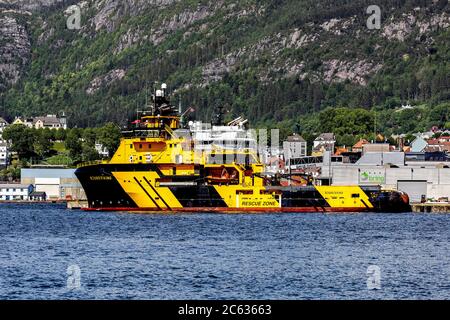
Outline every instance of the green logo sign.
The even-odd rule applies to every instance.
[[[365,171],[360,174],[360,180],[363,182],[375,183],[379,184],[383,184],[385,183],[385,179],[384,175],[380,172],[373,172]]]

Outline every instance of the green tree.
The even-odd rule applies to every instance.
[[[350,147],[354,145],[357,141],[359,139],[355,136],[350,134],[343,134],[345,135],[340,135],[336,137],[338,147],[339,146],[343,146]]]
[[[13,125],[6,128],[3,132],[3,139],[11,141],[11,151],[17,152],[19,159],[31,159],[35,155],[34,148],[34,130],[23,125]]]
[[[16,160],[13,160],[10,166],[1,170],[0,171],[0,181],[6,181],[11,182],[20,180],[20,173],[22,165],[20,161]]]
[[[69,150],[69,156],[76,162],[82,160],[82,154],[83,148],[82,150],[81,131],[78,129],[71,129],[67,134],[67,136],[65,142],[66,149]]]
[[[49,129],[41,129],[37,130],[33,130],[34,132],[34,141],[33,145],[34,151],[38,156],[42,158],[47,155],[51,154],[51,149],[53,145],[52,140],[51,142],[52,135]]]
[[[448,122],[444,125],[444,127],[446,130],[450,130],[450,121]]]
[[[96,132],[95,130],[90,128],[87,128],[83,130],[82,137],[85,145],[89,147],[93,148],[95,147],[96,139]]]
[[[98,134],[98,142],[104,146],[108,152],[110,156],[111,158],[119,146],[121,137],[121,132],[119,128],[113,123],[108,123],[103,127],[99,129]]]
[[[86,144],[83,144],[82,149],[82,160],[85,161],[93,161],[101,159],[99,154],[95,148],[90,146]]]
[[[67,130],[61,129],[57,130],[55,130],[55,140],[58,141],[64,141],[66,137]]]

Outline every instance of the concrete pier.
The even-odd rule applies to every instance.
[[[418,213],[449,213],[450,215],[450,203],[420,203],[416,204],[411,205],[413,212]]]
[[[88,208],[88,201],[84,200],[71,200],[67,201],[67,209],[71,209],[76,210]]]

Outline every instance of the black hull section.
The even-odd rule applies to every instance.
[[[381,191],[376,195],[371,198],[371,203],[373,204],[375,212],[398,213],[407,212],[411,212],[412,209],[409,203],[409,197],[405,194],[400,192],[394,191]]]
[[[122,188],[112,174],[109,166],[97,165],[99,166],[89,166],[77,169],[75,173],[83,188],[87,196],[90,208],[106,208],[110,207],[123,208],[139,208],[136,204],[126,192]]]
[[[111,172],[146,172],[153,171],[157,172],[160,177],[164,176],[156,165],[124,165],[96,165],[83,167],[76,170],[75,174],[79,180],[87,196],[90,208],[119,208],[130,209],[134,208],[139,209],[139,207],[123,189]],[[208,207],[227,208],[226,204],[217,192],[213,186],[200,186],[178,187],[170,187],[171,191],[182,205],[185,208],[201,208]],[[191,182],[192,177],[177,177],[179,182],[187,181]]]
[[[210,186],[193,186],[191,187],[170,187],[171,191],[182,205],[185,208],[206,208],[210,207],[223,208],[227,208],[226,204],[217,192],[214,187]]]
[[[134,210],[138,211],[147,208],[140,208],[123,189],[112,173],[117,172],[157,172],[160,177],[165,177],[156,164],[131,165],[123,164],[101,164],[78,168],[75,173],[83,187],[88,199],[90,210]],[[342,212],[368,211],[375,212],[411,212],[408,196],[400,192],[394,191],[383,191],[378,187],[361,186],[361,190],[366,194],[371,203],[366,203],[366,208],[333,208],[322,196],[314,186],[307,186],[303,187],[269,187],[281,191],[282,199],[280,211],[293,212],[298,208],[298,212]],[[192,207],[192,211],[212,209],[216,211],[239,210],[237,209],[229,208],[213,186],[205,185],[198,181],[198,177],[170,177],[179,180],[176,182],[198,182],[198,185],[186,186],[174,186],[169,188],[185,211]],[[169,203],[166,208],[171,209]],[[203,168],[198,168],[201,172]],[[262,212],[265,208],[260,208]]]

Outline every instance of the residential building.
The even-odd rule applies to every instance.
[[[335,152],[334,155],[336,156],[340,156],[349,152],[349,149],[345,147],[337,147]]]
[[[336,143],[336,139],[334,134],[332,133],[323,133],[317,137],[314,141],[313,146],[313,148],[317,148],[320,145],[333,145]]]
[[[32,128],[33,126],[33,119],[20,117],[16,117],[14,121],[13,120],[12,125],[23,125]]]
[[[96,143],[95,145],[95,149],[99,154],[101,157],[105,158],[109,157],[109,153],[107,149],[101,144],[100,143]]]
[[[16,117],[12,124],[15,125],[24,125],[31,128],[41,129],[42,128],[57,129],[55,130],[62,129],[67,129],[67,121],[65,116],[59,117],[56,115],[46,115],[48,116],[36,117],[32,118]]]
[[[2,201],[25,200],[23,201],[29,200],[29,196],[33,191],[33,186],[30,184],[0,184],[0,201]]]
[[[305,139],[299,135],[295,134],[293,135],[288,137],[286,141],[283,142],[283,148],[285,160],[287,161],[290,159],[295,158],[306,157],[307,155],[307,143]]]
[[[311,156],[312,155],[314,157],[319,157],[323,156],[326,152],[330,152],[332,155],[334,152],[334,143],[323,143],[321,144],[320,144],[315,147],[313,147]]]
[[[273,173],[277,173],[279,172],[284,173],[285,171],[286,165],[284,160],[277,156],[273,156],[267,160],[266,167],[265,167],[267,172]]]
[[[430,139],[434,136],[437,131],[435,131],[431,130],[431,131],[421,133],[413,134],[417,137],[420,137],[426,140]]]
[[[10,157],[7,144],[3,142],[0,142],[0,167],[6,167],[9,163],[9,159]]]
[[[8,125],[9,127],[9,124],[4,118],[0,117],[0,136],[1,134]]]
[[[376,152],[382,153],[385,152],[390,152],[391,150],[390,145],[386,143],[371,143],[363,145],[363,154],[367,153]]]
[[[416,139],[412,141],[410,146],[411,148],[411,152],[417,153],[415,152],[424,152],[428,144],[426,140],[420,137],[417,137]]]
[[[6,120],[1,117],[0,118],[0,143],[5,142],[3,139],[3,132],[6,127],[10,125],[9,124]]]
[[[324,152],[327,151],[331,151],[333,154],[336,141],[335,135],[332,133],[323,133],[316,138],[313,143],[312,156],[323,156]]]
[[[438,138],[437,139],[439,142],[444,143],[450,143],[450,136],[448,135],[444,135],[442,136],[441,136]]]
[[[383,143],[387,141],[385,136],[381,134],[377,134],[376,137],[376,142],[379,143]]]
[[[48,115],[44,117],[37,117],[33,118],[33,126],[37,129],[46,128],[59,130],[57,129],[67,129],[67,127],[66,118],[64,117],[59,118],[55,115]]]
[[[446,138],[440,139],[441,138],[437,139],[431,139],[427,141],[427,147],[425,151],[430,152],[439,152],[437,151],[446,152],[450,152],[450,142],[448,142],[447,143]]]
[[[362,152],[363,150],[363,146],[367,144],[369,144],[369,142],[365,139],[361,139],[352,147],[352,151],[355,152]]]
[[[16,117],[12,123],[12,125],[25,125],[25,124],[24,120],[20,117]]]

